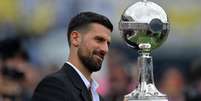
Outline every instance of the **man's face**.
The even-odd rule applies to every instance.
[[[111,38],[110,35],[111,31],[102,25],[94,23],[90,25],[90,30],[85,33],[82,34],[81,42],[79,47],[78,48],[78,56],[85,67],[91,72],[95,72],[101,69],[101,67],[104,57],[108,51],[108,49],[110,42]]]

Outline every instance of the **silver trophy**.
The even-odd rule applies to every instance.
[[[159,92],[155,86],[153,76],[153,67],[152,56],[150,55],[152,50],[158,48],[167,38],[170,28],[168,21],[167,15],[163,9],[158,5],[152,2],[144,0],[136,3],[128,7],[123,13],[121,19],[119,23],[119,28],[124,39],[128,46],[133,48],[137,50],[139,54],[138,60],[139,72],[140,70],[139,77],[139,84],[136,89],[129,94],[125,96],[124,100],[127,101],[168,101],[166,95]]]

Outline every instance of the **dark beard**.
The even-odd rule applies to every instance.
[[[86,57],[83,53],[83,51],[80,47],[78,50],[78,56],[81,61],[86,68],[91,72],[95,72],[100,70],[102,65],[102,61],[101,63],[97,63],[94,57],[92,56],[96,55],[94,54],[98,52],[93,51],[93,53],[87,56]]]

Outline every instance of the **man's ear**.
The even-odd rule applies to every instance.
[[[70,41],[71,39],[71,44],[76,47],[79,46],[80,42],[81,44],[81,33],[77,31],[72,31],[71,33],[71,37]]]

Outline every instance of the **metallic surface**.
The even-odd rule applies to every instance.
[[[119,28],[124,39],[128,46],[138,50],[140,56],[138,57],[139,75],[139,84],[136,89],[127,95],[125,97],[124,101],[168,101],[166,95],[159,92],[155,86],[154,82],[153,69],[153,65],[152,58],[150,54],[153,49],[157,48],[162,45],[162,44],[167,38],[170,29],[168,21],[167,15],[163,9],[155,3],[151,2],[145,0],[144,2],[138,2],[128,7],[123,13],[121,19],[119,23]]]
[[[126,42],[129,46],[138,50],[149,51],[151,51],[156,48],[160,46],[167,38],[169,31],[169,25],[167,15],[163,9],[161,7],[154,3],[149,1],[144,1],[146,2],[138,2],[130,6],[123,12],[119,25],[120,30],[123,37]],[[145,45],[149,44],[150,46],[151,47],[144,48],[138,47],[140,46],[144,46],[145,43]],[[154,21],[155,19],[155,23],[150,23]]]

